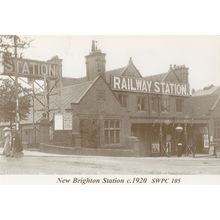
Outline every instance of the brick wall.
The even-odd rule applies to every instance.
[[[100,122],[100,147],[104,146],[104,119],[115,119],[120,120],[121,128],[120,136],[121,142],[121,146],[124,146],[126,142],[126,137],[130,136],[130,127],[128,117],[124,108],[123,109],[115,96],[111,91],[108,85],[104,81],[101,76],[94,84],[80,102],[79,104],[72,104],[73,118],[74,118],[73,122],[75,131],[80,131],[79,123],[80,125],[80,120],[85,119],[98,119]]]

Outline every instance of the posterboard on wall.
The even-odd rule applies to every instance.
[[[57,130],[63,130],[63,114],[55,114],[54,117],[54,128],[55,132]]]
[[[204,148],[207,148],[205,149],[209,148],[209,139],[208,134],[204,134],[203,136],[204,144]]]
[[[160,153],[160,146],[159,142],[156,142],[152,143],[152,153]]]
[[[54,130],[72,130],[72,114],[70,113],[58,113],[54,115]]]

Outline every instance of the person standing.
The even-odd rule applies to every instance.
[[[4,140],[5,138],[4,144],[3,155],[6,155],[4,156],[9,157],[11,153],[11,144],[12,138],[11,129],[7,127],[3,129],[4,133]]]
[[[23,149],[19,133],[14,129],[13,128],[12,143],[12,151],[11,156],[14,157],[22,157],[23,155]]]

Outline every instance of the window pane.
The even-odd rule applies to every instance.
[[[152,97],[152,110],[155,112],[159,111],[158,110],[158,101],[157,97]]]
[[[116,120],[115,123],[115,127],[117,128],[121,127],[119,125],[119,120]]]
[[[144,109],[144,97],[138,97],[137,100],[137,110],[139,111],[143,111]]]
[[[105,130],[105,144],[109,144],[109,131],[107,130]]]
[[[120,104],[124,107],[127,107],[127,95],[119,95],[119,100]]]
[[[114,131],[112,130],[110,130],[110,142],[111,144],[114,143]]]
[[[120,143],[120,131],[118,130],[116,130],[116,143]]]
[[[179,99],[177,99],[176,102],[176,111],[178,112],[182,112],[183,110],[183,100]]]
[[[144,104],[145,106],[144,98],[145,97],[142,97],[141,102],[142,109],[143,111],[145,107]]]
[[[120,120],[105,120],[104,123],[104,138],[105,140],[104,139],[105,144],[111,144],[120,143]]]
[[[170,105],[169,98],[167,97],[162,97],[161,104],[161,111],[165,112],[169,112],[170,110]]]
[[[110,123],[110,128],[114,128],[114,120],[111,120]]]
[[[216,138],[220,138],[220,122],[218,121],[216,121],[215,124],[215,135],[214,133],[215,137]]]

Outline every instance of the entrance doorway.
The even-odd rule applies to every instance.
[[[147,124],[133,124],[132,127],[132,135],[138,137],[140,145],[140,155],[143,156],[150,156],[151,154],[151,147],[150,147],[152,136],[152,132]]]

